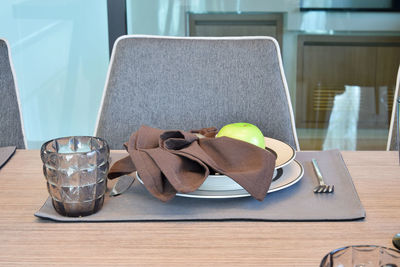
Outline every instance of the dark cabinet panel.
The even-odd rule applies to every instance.
[[[187,35],[192,36],[271,36],[275,38],[282,48],[283,20],[283,14],[277,13],[251,14],[236,14],[224,13],[198,14],[188,13],[188,19],[189,23]]]
[[[388,117],[390,117],[393,104],[393,98],[394,88],[396,81],[396,75],[393,75],[393,71],[395,71],[399,68],[400,62],[400,47],[377,47],[377,59],[378,57],[376,68],[376,86],[377,90],[381,90],[387,93],[380,100],[380,104],[387,104]]]

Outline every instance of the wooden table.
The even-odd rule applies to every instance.
[[[319,266],[320,261],[325,254],[333,249],[352,244],[373,244],[392,247],[391,240],[394,234],[400,231],[400,169],[397,152],[343,152],[343,156],[351,174],[367,214],[366,219],[362,221],[342,222],[161,222],[125,223],[58,223],[39,219],[33,216],[48,197],[38,150],[27,151],[17,151],[13,158],[0,171],[0,265],[5,266],[21,265],[28,266],[72,266],[90,265],[103,266],[154,266],[199,265],[256,266]],[[122,156],[125,152],[113,152],[114,158]]]

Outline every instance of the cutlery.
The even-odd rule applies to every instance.
[[[110,197],[118,196],[119,195],[123,193],[130,188],[133,183],[135,180],[135,178],[131,176],[125,175],[123,176],[121,176],[113,187],[110,193]]]
[[[324,181],[321,172],[315,159],[312,159],[312,164],[315,172],[318,178],[319,185],[314,188],[313,192],[316,193],[332,193],[334,190],[334,185],[327,185]]]

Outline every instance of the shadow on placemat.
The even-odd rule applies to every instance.
[[[304,167],[304,177],[297,183],[283,190],[268,194],[262,203],[250,197],[226,199],[200,199],[180,197],[176,197],[170,201],[165,203],[155,198],[146,191],[145,187],[136,181],[130,189],[122,195],[112,198],[106,197],[102,210],[90,216],[74,218],[61,216],[53,209],[50,198],[35,215],[40,218],[64,222],[112,222],[135,221],[208,221],[246,220],[251,221],[341,221],[356,220],[365,218],[365,211],[360,201],[350,175],[339,151],[333,150],[329,151],[307,152],[298,152],[296,158]],[[335,192],[331,194],[314,194],[313,189],[317,184],[317,179],[312,168],[311,158],[316,158],[327,183],[335,185]]]

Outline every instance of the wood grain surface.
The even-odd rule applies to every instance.
[[[351,152],[342,152],[367,215],[366,220],[347,222],[178,222],[106,223],[60,223],[38,219],[33,215],[41,206],[48,197],[40,156],[38,150],[18,150],[12,159],[0,171],[0,266],[7,266],[180,266],[318,266],[324,255],[331,250],[348,245],[371,244],[393,247],[391,241],[394,234],[400,231],[400,168],[397,152],[367,152],[363,151]],[[113,151],[113,160],[123,156],[125,152]]]

